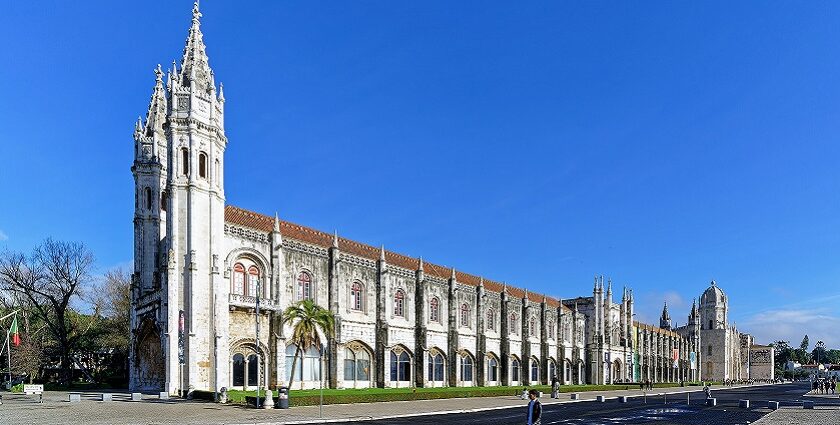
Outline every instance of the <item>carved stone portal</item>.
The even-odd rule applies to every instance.
[[[163,391],[165,380],[165,374],[164,353],[163,353],[159,328],[152,319],[145,319],[137,332],[135,364],[135,368],[136,372],[135,376],[137,389],[144,391]]]

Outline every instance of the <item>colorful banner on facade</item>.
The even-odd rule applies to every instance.
[[[692,370],[697,370],[697,357],[695,352],[690,352],[689,354],[690,368]]]
[[[676,348],[672,350],[672,354],[673,366],[674,368],[678,368],[679,364],[679,349],[676,349]]]

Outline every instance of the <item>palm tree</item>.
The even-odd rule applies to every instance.
[[[293,361],[288,384],[291,389],[294,378],[294,372],[296,368],[298,357],[301,357],[304,350],[314,347],[321,349],[323,343],[333,337],[335,326],[335,318],[332,312],[319,306],[313,300],[307,299],[287,307],[283,314],[283,324],[292,324],[292,334],[289,341],[297,346]]]

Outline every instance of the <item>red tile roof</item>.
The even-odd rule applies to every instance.
[[[334,235],[283,220],[279,220],[281,236],[286,237],[326,248],[333,246]],[[225,207],[225,222],[266,232],[272,232],[274,228],[274,218],[237,207],[229,205]],[[379,260],[381,249],[341,237],[339,237],[339,250],[364,258],[375,260]],[[419,259],[385,250],[386,263],[412,270],[416,270],[419,266]],[[424,261],[424,272],[429,275],[448,280],[452,274],[452,268],[437,265]],[[460,283],[478,287],[481,278],[477,276],[456,270],[456,280]],[[488,279],[483,279],[483,283],[486,290],[498,293],[502,292],[504,285]],[[525,290],[507,285],[508,294],[517,298],[524,298]],[[533,292],[528,292],[528,297],[532,302],[543,302],[543,295]],[[546,297],[547,304],[555,307],[560,303],[555,298]]]

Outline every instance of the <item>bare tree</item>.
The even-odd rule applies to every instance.
[[[78,320],[73,320],[69,304],[73,299],[80,298],[84,287],[91,279],[91,272],[94,262],[94,255],[82,243],[57,241],[48,239],[33,249],[31,254],[12,252],[6,252],[0,255],[0,284],[3,288],[27,299],[36,313],[46,326],[56,343],[62,371],[61,381],[66,384],[72,380],[72,353],[75,342],[81,334],[77,332],[79,325]]]

